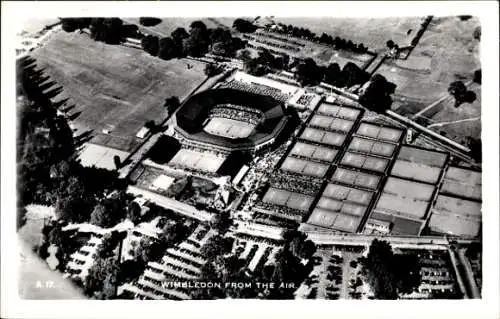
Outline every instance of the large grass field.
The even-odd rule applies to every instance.
[[[167,114],[163,105],[166,98],[175,95],[182,100],[205,79],[203,71],[204,64],[186,60],[175,60],[165,61],[151,56],[141,50],[120,46],[107,45],[103,43],[94,41],[85,34],[58,32],[45,45],[34,53],[38,66],[45,70],[45,74],[65,89],[56,99],[69,98],[67,105],[75,105],[69,114],[80,114],[74,121],[76,128],[81,132],[92,130],[93,138],[92,142],[126,151],[134,149],[138,143],[135,135],[147,120],[153,120],[158,122],[165,118]],[[101,134],[102,130],[110,126],[113,127],[111,134]],[[188,62],[193,68],[187,68]]]

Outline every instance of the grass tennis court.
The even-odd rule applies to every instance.
[[[371,174],[354,171],[338,167],[335,171],[331,179],[333,181],[340,182],[351,185],[370,189],[375,190],[377,189],[380,182],[380,177],[376,175],[371,175]]]
[[[294,157],[290,156],[286,158],[281,167],[282,170],[293,172],[298,174],[302,174],[321,178],[325,175],[328,169],[328,165],[301,159]]]
[[[403,131],[399,129],[380,126],[374,124],[366,123],[361,123],[356,133],[358,135],[391,142],[398,142],[400,138],[403,133]]]
[[[341,160],[341,164],[357,168],[360,168],[382,173],[384,172],[389,162],[387,159],[373,157],[367,155],[357,154],[350,152],[346,152],[344,156]]]
[[[312,117],[310,122],[310,126],[314,126],[322,128],[327,130],[334,131],[338,131],[346,133],[350,131],[354,123],[353,121],[322,115],[317,114]]]
[[[163,105],[166,98],[175,95],[182,101],[205,77],[203,70],[204,63],[183,59],[178,59],[167,61],[153,57],[141,50],[118,45],[109,45],[93,40],[86,34],[59,32],[53,35],[44,46],[36,50],[33,54],[38,66],[44,69],[44,73],[64,88],[56,100],[70,98],[65,107],[74,106],[69,115],[77,114],[74,124],[79,133],[89,131],[94,135],[93,143],[131,152],[140,142],[135,136],[146,121],[151,120],[158,122],[165,118],[167,114]],[[112,128],[109,134],[101,133],[105,128]],[[193,67],[187,68],[188,63]]]
[[[360,190],[336,184],[329,183],[323,192],[322,197],[327,197],[341,201],[346,201],[363,205],[368,205],[372,198],[373,194],[372,192]]]
[[[361,152],[363,153],[377,155],[387,157],[392,157],[395,150],[395,145],[393,144],[375,141],[358,137],[354,137],[349,145],[348,150],[353,151]]]
[[[361,217],[357,217],[340,213],[330,210],[316,207],[313,211],[307,222],[308,224],[315,225],[341,231],[350,232],[355,232],[361,220]]]
[[[325,131],[323,130],[307,127],[301,135],[300,138],[306,140],[318,143],[335,146],[341,146],[346,138],[346,135],[338,133]]]
[[[482,189],[481,172],[478,172],[462,168],[454,167],[450,167],[445,174],[443,184],[441,190],[442,193],[450,194],[473,199],[477,200],[481,200],[482,196]]]
[[[353,121],[357,119],[361,112],[359,109],[350,108],[332,104],[328,103],[321,103],[317,111],[317,113],[323,114],[334,117],[339,118],[345,119]]]
[[[426,184],[405,180],[394,177],[389,177],[386,183],[375,209],[377,211],[393,215],[401,215],[404,217],[419,219],[423,218],[426,214],[428,205],[432,197],[434,189],[434,186]]]
[[[402,146],[399,152],[397,159],[425,165],[438,167],[442,167],[446,161],[447,157],[446,153],[439,152],[417,148],[415,148],[408,146]]]
[[[208,133],[215,135],[224,137],[232,139],[245,138],[249,136],[253,131],[256,125],[242,121],[226,118],[217,117],[209,120],[209,122],[204,126],[203,130]]]
[[[435,184],[438,181],[441,169],[437,167],[432,167],[427,165],[409,162],[407,161],[396,160],[394,165],[391,171],[391,175],[395,176],[423,182]]]
[[[337,154],[338,150],[321,146],[313,145],[301,142],[297,142],[292,149],[290,153],[292,155],[296,155],[315,159],[327,162],[332,162]]]
[[[197,170],[212,172],[216,172],[220,167],[225,160],[225,157],[219,156],[209,153],[187,149],[181,149],[172,159],[168,164],[172,164],[190,168]]]
[[[298,193],[280,189],[272,188],[271,186],[265,194],[262,201],[265,202],[281,206],[284,206],[302,211],[308,211],[314,199],[314,197]]]

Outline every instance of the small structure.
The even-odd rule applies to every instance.
[[[150,129],[144,126],[138,131],[138,133],[136,135],[137,138],[143,139],[149,135],[150,131]]]

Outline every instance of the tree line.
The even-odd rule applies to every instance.
[[[334,47],[336,49],[349,51],[357,53],[368,53],[368,48],[362,43],[357,44],[352,41],[341,38],[337,36],[335,38],[327,33],[322,33],[320,37],[315,33],[306,28],[294,26],[290,24],[288,25],[282,23],[278,23],[278,28],[274,29],[268,29],[268,31],[271,31],[292,36],[298,38],[300,38]]]

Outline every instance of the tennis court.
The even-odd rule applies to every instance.
[[[357,119],[361,112],[359,109],[350,108],[332,104],[326,103],[322,103],[319,107],[317,112],[323,114],[339,118],[341,118],[354,121]]]
[[[398,142],[403,132],[401,129],[385,127],[374,124],[368,123],[361,123],[356,133],[357,135],[369,137],[375,139],[383,140],[396,143]]]
[[[389,160],[381,158],[378,158],[366,155],[358,154],[350,152],[346,152],[344,156],[341,161],[341,164],[357,168],[360,168],[382,173],[384,172],[389,162]]]
[[[209,122],[204,126],[203,130],[207,133],[232,139],[245,138],[249,136],[253,131],[256,125],[242,121],[226,118],[217,117],[209,120]]]
[[[320,127],[321,128],[332,131],[338,131],[346,133],[350,131],[355,122],[352,121],[323,115],[315,114],[312,118],[310,122],[310,126]]]
[[[336,184],[329,183],[323,192],[322,197],[326,197],[334,199],[341,201],[345,201],[358,204],[365,205],[365,206],[369,204],[372,198],[373,194],[372,192],[360,190]]]
[[[387,157],[392,157],[395,150],[395,145],[393,144],[381,142],[358,137],[354,137],[349,145],[348,149],[351,151],[355,151],[359,152]]]
[[[263,203],[264,202],[299,210],[304,211],[308,211],[314,199],[314,197],[298,193],[270,187],[262,199]]]
[[[344,214],[327,209],[316,207],[313,211],[307,222],[309,224],[341,231],[348,232],[355,232],[357,229],[361,220],[361,217],[358,217]]]
[[[456,167],[450,167],[445,174],[443,184],[441,190],[442,193],[450,194],[473,199],[476,200],[481,200],[482,197],[481,193],[482,189],[481,172],[474,171],[467,169]]]
[[[394,165],[391,171],[391,175],[395,176],[423,182],[435,184],[438,181],[441,169],[437,167],[432,167],[427,165],[421,164],[413,163],[406,161],[396,160]]]
[[[297,142],[292,149],[290,153],[292,155],[296,155],[315,159],[327,162],[332,162],[337,154],[338,150],[321,146],[313,145],[301,142]]]
[[[447,157],[446,153],[439,152],[406,146],[402,146],[397,157],[397,159],[406,161],[425,165],[438,167],[442,167],[446,161]]]
[[[225,160],[225,157],[219,156],[209,153],[188,149],[180,149],[168,164],[176,165],[191,168],[197,170],[212,172],[216,172],[220,167]]]
[[[346,138],[346,135],[338,133],[332,132],[328,132],[323,130],[307,127],[301,135],[300,138],[306,140],[318,143],[335,146],[341,146]]]
[[[322,178],[326,173],[328,169],[328,165],[301,159],[292,156],[288,156],[282,164],[281,169],[287,171],[299,174],[302,174]]]
[[[376,211],[398,216],[399,215],[410,218],[418,219],[422,219],[425,215],[434,190],[434,186],[426,184],[401,179],[394,177],[389,177],[383,190],[383,192],[375,208]]]
[[[379,176],[361,172],[354,171],[338,167],[335,171],[331,179],[333,181],[340,182],[351,185],[376,190],[380,182],[380,178]]]

